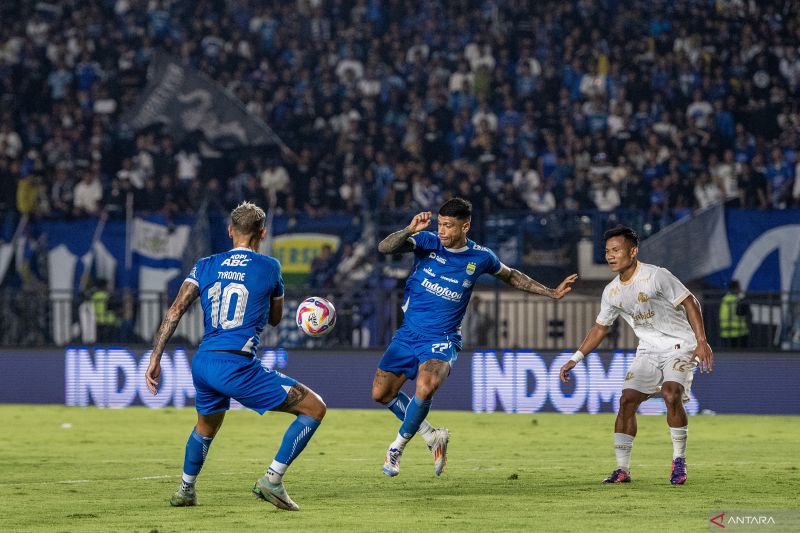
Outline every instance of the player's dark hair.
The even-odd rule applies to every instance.
[[[468,220],[471,218],[472,204],[467,200],[460,198],[452,198],[444,203],[440,208],[438,212],[439,216],[444,216],[456,218],[462,220]]]
[[[252,237],[258,236],[264,228],[266,219],[265,212],[258,206],[250,202],[245,201],[238,205],[231,213],[231,223],[233,227],[239,234]]]
[[[620,225],[606,231],[603,236],[604,242],[614,237],[621,236],[634,246],[638,247],[640,242],[638,234],[631,228]]]

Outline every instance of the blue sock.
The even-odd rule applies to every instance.
[[[290,425],[286,431],[281,445],[275,457],[275,461],[288,466],[304,449],[316,430],[320,426],[320,421],[305,415],[299,415]]]
[[[415,396],[409,403],[406,410],[406,415],[398,433],[404,438],[409,439],[419,430],[420,426],[427,416],[431,405],[431,400],[421,400]]]
[[[404,421],[405,419],[407,409],[410,399],[404,392],[400,391],[394,399],[386,405],[389,410],[394,413],[399,420]]]
[[[188,439],[186,446],[183,473],[184,471],[183,481],[189,483],[193,483],[195,478],[199,473],[205,461],[208,451],[214,437],[202,437],[194,428]]]

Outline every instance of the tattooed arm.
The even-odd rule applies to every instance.
[[[391,234],[381,241],[378,246],[379,252],[385,254],[404,253],[414,251],[414,246],[412,242],[408,240],[410,236],[417,232],[422,231],[430,225],[431,217],[431,212],[421,212],[415,216],[407,227]]]
[[[547,296],[554,299],[560,299],[571,291],[571,286],[577,278],[577,274],[571,275],[564,279],[558,287],[554,289],[547,287],[535,280],[515,269],[502,265],[500,271],[494,276],[513,287],[529,293]]]
[[[175,300],[163,320],[156,334],[148,368],[146,372],[146,379],[148,388],[154,396],[157,392],[158,380],[160,374],[160,361],[166,344],[174,332],[181,318],[189,307],[199,295],[199,289],[196,284],[189,282],[184,282]]]

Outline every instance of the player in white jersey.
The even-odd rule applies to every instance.
[[[601,309],[596,321],[573,358],[561,367],[560,376],[562,381],[570,381],[569,373],[584,356],[597,348],[619,315],[631,326],[639,340],[636,356],[625,378],[614,433],[617,468],[603,483],[630,483],[630,457],[633,441],[637,433],[636,412],[641,403],[660,390],[667,407],[667,419],[673,443],[673,460],[670,480],[672,484],[683,484],[686,480],[685,454],[688,419],[683,404],[687,401],[697,358],[702,371],[711,372],[713,364],[713,353],[706,339],[701,310],[698,301],[686,287],[666,269],[637,261],[639,237],[632,229],[620,226],[605,232],[605,257],[612,271],[618,274],[604,289],[601,302]]]

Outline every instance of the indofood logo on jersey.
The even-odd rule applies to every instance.
[[[554,411],[564,413],[584,411],[591,413],[606,412],[616,412],[626,374],[635,357],[635,352],[615,351],[610,358],[602,358],[596,353],[590,354],[571,371],[572,381],[567,384],[561,383],[559,375],[561,366],[571,359],[572,353],[563,353],[553,357],[540,355],[532,351],[507,351],[500,354],[494,351],[474,352],[472,359],[472,407],[474,412],[489,412],[532,413],[542,411]],[[665,414],[666,408],[663,399],[659,397],[644,401],[639,408],[639,414]],[[698,414],[700,407],[697,399],[690,390],[690,400],[685,406],[688,414]]]
[[[429,292],[439,297],[455,302],[460,301],[462,297],[462,293],[452,290],[437,283],[432,283],[429,279],[425,278],[421,285]]]

